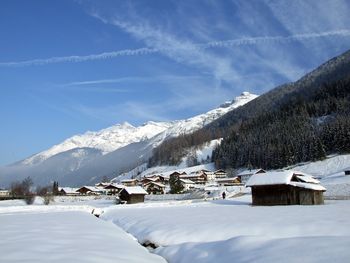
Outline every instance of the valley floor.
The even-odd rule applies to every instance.
[[[112,200],[77,200],[73,203],[66,200],[57,200],[54,204],[47,206],[42,205],[24,206],[22,201],[10,201],[0,202],[0,262],[167,262],[267,262],[348,262],[350,258],[350,219],[350,201],[326,201],[325,205],[317,206],[289,206],[255,207],[251,206],[251,195],[246,195],[235,199],[207,201],[183,201],[153,202],[131,205],[113,205]],[[151,244],[158,246],[151,253],[138,243]],[[102,213],[99,219],[91,215],[92,208]]]
[[[8,206],[0,201],[0,231],[1,235],[0,244],[0,262],[34,262],[38,263],[43,262],[104,262],[121,262],[133,262],[138,263],[142,262],[157,263],[166,262],[162,257],[150,253],[147,249],[143,247],[130,235],[114,224],[102,221],[91,214],[92,207],[88,205],[54,205],[46,206],[42,205],[24,206],[22,201],[14,201],[17,206]]]

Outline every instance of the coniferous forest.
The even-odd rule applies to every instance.
[[[327,154],[336,153],[350,153],[350,78],[347,79],[325,84],[312,95],[307,97],[300,95],[291,96],[291,99],[281,107],[271,112],[263,113],[256,117],[245,121],[232,127],[231,133],[214,152],[212,158],[217,167],[223,168],[230,167],[260,167],[268,169],[281,168],[293,164],[301,162],[319,160],[326,157]]]

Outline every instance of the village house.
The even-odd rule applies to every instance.
[[[175,177],[178,178],[182,175],[188,175],[186,174],[188,173],[184,172],[181,173],[176,171],[172,173],[169,175],[169,178]]]
[[[182,173],[176,171],[167,176],[166,181],[167,182],[169,183],[172,179],[173,180],[175,181],[180,179],[180,176],[187,175],[186,172],[182,172]]]
[[[97,187],[102,187],[103,188],[109,185],[111,183],[101,182],[94,185]]]
[[[182,190],[184,191],[188,191],[194,188],[195,187],[195,183],[192,181],[188,179],[180,179],[180,181],[184,189]]]
[[[201,174],[199,173],[204,173],[206,175],[207,181],[213,182],[214,180],[215,182],[216,177],[214,172],[206,170],[201,170],[198,172],[197,173]]]
[[[107,195],[115,195],[119,194],[119,192],[125,187],[124,185],[109,183],[111,184],[106,185],[104,188],[105,192],[106,190]]]
[[[136,179],[125,179],[121,181],[121,184],[128,187],[133,186],[137,186],[138,184],[138,180]]]
[[[214,181],[220,186],[230,186],[241,185],[241,182],[238,176],[234,177],[220,178],[219,178]]]
[[[10,196],[10,191],[8,190],[0,189],[0,197],[6,197]]]
[[[191,180],[193,183],[198,184],[205,184],[207,181],[207,175],[203,172],[201,173],[197,173],[185,174],[181,174],[179,178],[182,179],[187,180]]]
[[[155,182],[163,184],[167,183],[166,182],[166,180],[164,176],[159,175],[155,175],[150,177],[145,177],[141,179],[141,185],[144,185],[149,183],[150,182]]]
[[[142,187],[150,194],[164,194],[165,192],[165,185],[157,182],[151,181],[147,183]]]
[[[107,192],[102,189],[94,186],[84,186],[77,189],[77,192],[81,194],[82,195],[100,195],[106,193],[104,192]]]
[[[76,191],[80,188],[63,187],[59,187],[58,190],[58,194],[60,195],[71,196],[75,196],[80,195],[80,193]]]
[[[248,169],[246,170],[245,170],[241,172],[237,175],[240,179],[240,181],[244,184],[248,181],[251,176],[257,174],[266,173],[266,171],[262,169]]]
[[[226,171],[225,171],[221,169],[218,170],[214,172],[215,178],[216,179],[222,178],[226,178],[227,176],[227,175]]]
[[[320,185],[318,180],[309,175],[300,172],[292,171],[281,171],[277,172],[270,172],[253,175],[246,184],[247,187],[251,187],[252,191],[252,195],[253,205],[315,205],[324,203],[323,194],[326,189]]]
[[[127,204],[132,204],[137,203],[144,202],[144,196],[148,194],[142,187],[138,186],[135,186],[131,187],[125,187],[124,190],[123,188],[119,194],[119,198],[122,200],[127,202]]]

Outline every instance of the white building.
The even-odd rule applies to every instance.
[[[246,183],[250,178],[253,175],[262,173],[266,173],[266,171],[262,169],[248,169],[243,171],[237,175],[240,179],[242,184],[246,184]]]

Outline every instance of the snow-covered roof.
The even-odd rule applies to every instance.
[[[159,179],[158,177],[146,177],[141,179],[144,180],[155,181]]]
[[[218,178],[214,181],[218,182],[222,182],[231,181],[237,180],[238,177],[230,177],[226,178]]]
[[[79,190],[83,188],[85,188],[92,192],[102,192],[100,191],[104,189],[102,187],[102,189],[98,187],[92,186],[83,186],[83,187],[76,189]]]
[[[246,186],[268,185],[287,184],[289,183],[294,173],[293,171],[278,171],[274,172],[271,172],[253,175],[248,181],[246,184]]]
[[[262,170],[265,171],[262,169],[248,169],[246,170],[245,170],[238,174],[238,176],[250,175],[255,174]]]
[[[289,170],[286,171],[279,171],[269,172],[258,174],[252,175],[252,176],[245,185],[249,187],[253,186],[276,185],[289,185],[315,190],[325,191],[326,190],[323,186],[319,185],[319,181],[315,179],[311,176],[300,172]],[[292,181],[293,176],[294,176],[302,182]]]
[[[203,174],[181,174],[180,176],[180,180],[182,178],[197,178],[203,176]]]
[[[181,182],[187,184],[196,184],[194,182],[188,179],[180,179]]]
[[[293,182],[293,181],[288,184],[290,185],[303,188],[319,191],[327,191],[325,190],[327,189],[319,184],[309,183],[297,182]]]
[[[318,184],[321,182],[310,175],[297,171],[294,172],[294,173],[298,179],[299,179],[306,183],[311,183]]]
[[[77,190],[80,188],[63,187],[59,187],[58,190],[61,191],[63,190],[66,194],[77,194]]]
[[[107,186],[111,184],[106,182],[105,182],[101,182],[94,185],[97,187],[102,186]]]
[[[165,185],[160,183],[151,181],[151,182],[146,183],[144,186],[147,186],[152,184],[158,186],[162,188],[165,188]]]
[[[127,193],[132,194],[146,194],[144,195],[148,194],[142,187],[138,186],[135,186],[131,187],[125,187],[124,189]]]
[[[217,169],[214,173],[216,174],[217,173],[225,173],[227,172],[221,169],[220,169],[218,171]]]
[[[121,184],[117,184],[111,183],[113,184],[109,184],[104,187],[104,189],[111,188],[116,188],[121,189],[125,188],[125,186]]]
[[[122,183],[125,182],[134,182],[138,180],[136,179],[125,179],[121,181]]]

